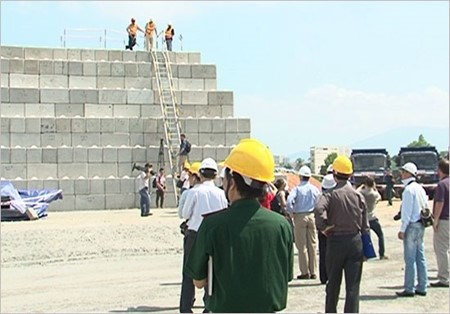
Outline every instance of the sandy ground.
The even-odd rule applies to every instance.
[[[181,285],[182,239],[178,226],[181,222],[176,213],[176,209],[156,209],[151,217],[141,218],[138,210],[73,212],[52,212],[51,207],[48,218],[33,222],[1,222],[1,313],[26,312],[68,313],[83,312],[177,312]],[[394,292],[402,290],[403,278],[403,250],[401,241],[397,239],[399,223],[392,220],[392,216],[399,210],[398,200],[393,207],[387,207],[385,202],[380,203],[377,212],[383,227],[386,240],[386,253],[391,258],[383,261],[375,259],[365,262],[361,287],[360,313],[449,313],[449,289],[429,288],[427,297],[397,298]],[[315,313],[324,311],[325,287],[317,280],[294,280],[289,285],[288,305],[284,312]],[[436,280],[436,261],[432,243],[432,230],[427,228],[425,237],[430,281]],[[194,312],[202,312],[202,291],[198,290]],[[345,286],[343,281],[338,311],[343,311]],[[294,274],[298,274],[297,256],[295,257]],[[372,234],[372,238],[376,244],[376,235]],[[52,206],[58,206],[56,201]]]

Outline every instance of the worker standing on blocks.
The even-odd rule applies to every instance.
[[[124,48],[129,49],[132,51],[134,46],[136,45],[136,40],[138,30],[139,32],[140,30],[143,34],[144,32],[139,26],[134,18],[131,18],[131,23],[126,29],[126,30],[128,34],[128,40],[129,38],[128,45]]]
[[[274,158],[268,147],[256,139],[243,139],[230,153],[224,162],[225,172],[223,187],[230,205],[227,209],[206,215],[201,225],[185,266],[185,273],[193,279],[196,287],[201,288],[207,286],[210,297],[206,300],[206,310],[213,312],[253,312],[266,313],[280,311],[286,307],[287,299],[288,283],[293,278],[293,237],[291,227],[284,217],[261,206],[257,199],[263,194],[266,183],[274,181]]]

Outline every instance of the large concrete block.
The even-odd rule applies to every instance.
[[[56,60],[67,60],[68,52],[67,54],[67,49],[63,48],[65,49],[53,49],[53,59]]]
[[[221,145],[225,145],[226,141],[225,134],[221,133],[199,133],[198,136],[199,137],[198,144],[201,146],[207,145],[216,146]]]
[[[50,89],[42,89],[40,90],[40,94],[41,102],[46,103],[59,103],[57,104],[69,103],[69,90],[67,89],[53,89],[48,88]]]
[[[39,86],[39,76],[36,74],[25,74],[12,73],[9,77],[9,86],[13,88],[38,88]]]
[[[73,133],[71,134],[72,144],[74,146],[82,146],[84,147],[97,145],[95,146],[100,146],[101,144],[100,134],[96,133]]]
[[[216,70],[216,66],[214,65],[196,64],[198,65],[191,65],[192,77],[193,78],[211,79],[215,79],[217,77]]]
[[[124,75],[127,77],[137,77],[138,75],[138,64],[136,63],[125,63],[124,66]]]
[[[97,87],[97,78],[93,76],[91,77],[70,75],[69,78],[69,88],[74,89],[96,89]]]
[[[41,48],[25,47],[24,50],[24,58],[27,59],[53,59],[53,50],[50,48]]]
[[[107,194],[105,198],[106,199],[106,203],[105,207],[108,209],[124,209],[135,208],[135,194],[128,193],[130,194],[117,194],[109,195]]]
[[[56,132],[59,133],[70,133],[71,131],[71,119],[65,117],[55,118]]]
[[[129,132],[132,133],[143,133],[143,120],[140,118],[129,118]]]
[[[124,90],[112,90],[102,89],[104,90],[99,90],[99,103],[102,104],[126,104],[127,102],[127,92]]]
[[[11,162],[11,149],[7,147],[2,147],[0,148],[1,154],[0,164],[10,164]]]
[[[105,181],[104,179],[96,178],[92,178],[94,179],[90,179],[90,194],[99,195],[104,195],[105,193]]]
[[[120,147],[118,148],[117,149],[117,156],[118,162],[124,162],[131,163],[132,161],[132,148],[128,147]]]
[[[91,132],[95,133],[100,132],[100,119],[98,118],[86,118],[86,132]]]
[[[188,53],[188,62],[191,64],[200,64],[201,62],[201,54],[198,52],[190,52],[192,53]]]
[[[116,76],[121,77],[125,76],[125,72],[124,63],[120,62],[115,62],[111,64],[111,76]]]
[[[58,176],[56,176],[60,178],[63,177],[74,178],[72,179],[78,178],[81,176],[87,178],[87,164],[83,163],[72,163],[70,164],[57,164],[57,168]]]
[[[145,51],[137,51],[135,52],[136,56],[136,61],[139,62],[151,62],[151,57],[149,53]]]
[[[67,59],[70,60],[80,61],[81,59],[81,49],[77,49],[69,48],[67,51]]]
[[[69,95],[70,103],[97,103],[99,102],[98,95],[98,90],[97,90],[78,89],[80,90],[71,90],[69,91]]]
[[[185,64],[189,63],[188,54],[189,53],[177,52],[169,52],[169,59],[171,62],[172,63]]]
[[[39,74],[39,61],[37,60],[29,60],[25,59],[24,62],[24,73],[27,74]]]
[[[231,147],[217,147],[216,150],[216,157],[218,162],[223,161],[224,161],[231,151]]]
[[[229,91],[211,91],[209,92],[208,93],[208,104],[211,105],[233,105],[233,92]]]
[[[210,105],[206,106],[202,105],[197,105],[195,106],[196,116],[199,117],[221,117],[221,106],[214,106]]]
[[[8,59],[3,59],[3,57],[0,61],[0,63],[1,73],[5,73],[9,74],[10,72],[10,60]]]
[[[87,61],[91,61],[95,60],[95,51],[90,49],[85,49],[81,50],[81,60]]]
[[[144,137],[143,133],[130,133],[129,136],[129,144],[130,146],[134,146],[138,145],[140,146],[144,146]]]
[[[21,117],[14,117],[10,118],[10,132],[13,133],[25,133],[26,129],[25,118]]]
[[[69,68],[68,61],[54,61],[54,74],[57,75],[68,75],[69,73]]]
[[[59,189],[59,180],[57,179],[52,179],[46,178],[48,179],[43,180],[43,187],[44,189],[57,190]]]
[[[191,162],[196,161],[197,161],[201,162],[203,159],[203,148],[195,146],[192,146],[191,151],[189,155],[189,159]]]
[[[105,193],[108,194],[120,194],[120,179],[116,178],[107,178],[105,181]]]
[[[67,146],[71,146],[72,144],[72,138],[70,134],[69,134],[68,134],[46,133],[48,134],[41,134],[40,139],[42,147],[43,146],[48,146],[57,147],[65,145]]]
[[[10,118],[5,116],[2,116],[0,119],[0,133],[10,133]],[[2,143],[1,143],[2,145],[4,144]]]
[[[100,76],[111,76],[111,63],[109,62],[98,62],[97,65],[97,75]]]
[[[55,118],[47,117],[45,118],[41,118],[41,132],[39,132],[43,134],[46,133],[56,133],[56,125]]]
[[[89,147],[88,150],[88,162],[91,163],[102,163],[103,161],[103,149],[100,147]]]
[[[27,189],[28,187],[28,181],[24,179],[16,179],[14,180],[10,180],[13,185],[17,190],[22,189]]]
[[[64,196],[62,200],[59,200],[57,204],[59,206],[55,206],[52,210],[57,211],[70,211],[75,210],[75,197],[72,193],[72,195],[68,195],[64,193],[64,189],[63,191],[63,194]]]
[[[24,59],[24,48],[22,47],[2,46],[0,52],[1,50],[1,56],[5,58],[11,58],[11,59],[15,58]]]
[[[1,87],[5,88],[9,88],[10,86],[10,74],[8,74],[2,73],[1,76]]]
[[[177,77],[180,78],[192,78],[191,67],[191,65],[187,64],[178,64],[177,67],[178,74]]]
[[[184,105],[207,105],[208,103],[208,92],[202,91],[183,91],[182,94],[181,103]]]
[[[164,134],[162,133],[156,134],[158,133],[150,133],[148,134],[144,134],[144,141],[143,145],[145,146],[149,146],[159,144],[160,139],[164,137]]]
[[[5,134],[7,133],[0,133],[0,141],[1,145],[7,147],[11,146],[11,142],[10,135],[9,133]]]
[[[251,131],[251,122],[249,118],[238,118],[237,120],[237,124],[238,132],[243,132],[250,133]]]
[[[250,137],[249,136],[249,134],[241,133],[227,133],[225,136],[226,146],[228,146],[237,145],[241,139]]]
[[[146,151],[148,150],[144,147],[133,147],[132,150],[132,161],[138,163],[143,163],[147,162],[146,155]]]
[[[211,133],[212,131],[212,120],[210,119],[199,119],[198,122],[198,132],[201,133]]]
[[[30,147],[32,148],[27,148],[26,155],[27,153],[27,163],[42,163],[42,148],[34,147]]]
[[[86,119],[84,118],[75,117],[71,119],[71,131],[74,133],[85,133],[86,131]]]
[[[87,151],[88,151],[86,147],[82,147],[78,146],[80,147],[73,147],[73,162],[78,163],[87,163],[88,161],[88,155]]]
[[[3,164],[2,162],[1,167],[1,176],[7,179],[12,179],[21,178],[23,179],[27,178],[27,173],[26,175],[27,169],[26,164]]]
[[[58,147],[57,150],[57,159],[58,163],[72,163],[73,161],[73,147]]]
[[[153,146],[151,147],[147,147],[146,152],[146,162],[155,163],[153,162],[158,160],[159,152],[159,147]],[[167,151],[165,148],[164,151],[165,156],[167,156]]]
[[[158,104],[154,105],[145,104],[140,106],[141,109],[139,117],[153,117],[155,118],[162,117],[161,108],[162,107]]]
[[[118,159],[117,151],[117,147],[104,147],[103,150],[102,154],[103,162],[106,163],[117,163]]]
[[[62,178],[64,179],[60,179],[59,184],[59,188],[63,190],[63,194],[65,200],[67,194],[68,195],[74,194],[75,190],[75,184],[74,179]]]
[[[125,62],[136,62],[136,53],[133,51],[123,51],[122,54],[122,60]]]
[[[83,76],[97,76],[97,63],[95,62],[83,62],[82,66],[83,72]]]
[[[45,163],[56,163],[57,161],[57,148],[55,147],[43,147],[42,150],[42,162]]]
[[[19,73],[23,74],[24,72],[24,60],[22,59],[17,60],[13,59],[10,59],[9,62],[9,73]]]
[[[151,77],[152,75],[152,67],[151,63],[138,63],[138,76],[141,77]]]
[[[151,90],[128,90],[127,93],[127,103],[130,104],[153,104],[153,91]]]
[[[3,114],[3,104],[5,103],[9,103],[10,101],[9,92],[9,88],[3,88],[2,86],[1,90],[0,95],[1,93],[2,112]]]
[[[38,178],[34,178],[27,181],[27,189],[34,190],[39,190],[44,188],[43,181],[43,180]]]
[[[115,132],[120,133],[129,133],[129,119],[127,118],[116,118],[115,120],[114,118],[115,128]]]
[[[119,146],[124,145],[128,146],[129,144],[129,134],[127,133],[109,133],[107,134],[101,134],[100,137],[100,144],[103,146],[111,145],[112,146]]]
[[[126,104],[128,105],[122,104],[117,104],[113,105],[113,116],[116,117],[140,117],[141,115],[141,106],[139,105],[132,105]]]
[[[31,178],[35,177],[41,179],[45,179],[49,177],[56,178],[57,178],[57,165],[55,164],[45,164],[43,163],[38,165],[36,164],[27,164],[27,178]]]
[[[104,163],[92,163],[88,164],[88,173],[89,177],[101,177],[103,178],[112,176],[116,177],[117,175],[117,167],[118,167],[117,163],[108,163],[102,162]]]
[[[217,79],[204,79],[204,90],[207,91],[213,91],[217,90]]]
[[[136,192],[136,190],[134,186],[135,179],[134,177],[132,178],[123,178],[120,180],[120,184],[121,194],[132,194]]]
[[[105,209],[105,195],[77,195],[75,198],[75,210],[101,210]]]
[[[97,79],[97,85],[98,89],[124,89],[125,82],[125,78],[123,77],[114,77],[102,76],[98,76]]]
[[[218,160],[216,154],[216,147],[203,147],[203,159],[207,158],[211,158],[218,162],[222,161],[223,160]]]
[[[179,107],[179,116],[184,118],[191,117],[197,117],[196,110],[196,106],[190,105],[182,105],[180,106]],[[202,107],[204,107],[203,104]]]
[[[25,116],[28,117],[54,117],[55,115],[55,105],[50,103],[34,103],[30,104],[28,103],[24,105],[25,111]]]
[[[217,118],[212,120],[212,132],[215,133],[225,133],[226,131],[226,120],[224,119],[219,119]]]
[[[106,50],[95,50],[95,60],[100,61],[107,61],[108,59],[108,51]]]
[[[226,133],[237,133],[238,131],[238,119],[234,118],[229,118],[227,119],[226,120]]]
[[[39,87],[42,88],[68,88],[69,85],[68,80],[68,76],[66,75],[45,75],[43,74],[39,76]]]
[[[152,82],[151,78],[139,77],[130,77],[126,76],[125,79],[125,89],[144,89],[144,88],[148,89],[152,89]]]
[[[39,146],[41,145],[41,136],[40,134],[12,133],[10,136],[10,143],[11,147],[20,146],[24,147]]]
[[[41,119],[37,117],[29,117],[25,118],[25,132],[28,133],[40,133],[41,131]]]
[[[178,89],[184,91],[191,91],[204,90],[204,80],[202,79],[180,79],[182,78],[178,79]]]
[[[222,105],[221,108],[221,117],[233,117],[234,115],[234,106],[232,105]]]
[[[109,104],[85,104],[85,116],[88,117],[113,117],[113,105]]]
[[[40,101],[40,96],[39,89],[35,88],[10,88],[10,102],[13,103],[39,103]]]
[[[100,131],[103,133],[110,133],[114,132],[115,129],[114,120],[113,118],[101,118],[100,121]]]
[[[21,148],[17,147],[11,149],[11,163],[14,164],[22,164],[26,163],[26,159],[27,155],[26,152],[26,148]]]
[[[82,62],[78,61],[69,61],[68,64],[68,74],[71,75],[78,76],[82,76],[83,74],[83,67]]]
[[[90,180],[86,178],[84,179],[75,179],[74,181],[75,189],[74,194],[78,196],[81,195],[86,195],[90,194]]]
[[[53,75],[54,73],[54,61],[52,60],[39,60],[39,74],[44,75]]]
[[[63,116],[69,117],[80,116],[85,116],[84,105],[82,104],[67,104],[59,103],[55,105],[55,115],[56,117]]]
[[[113,51],[111,50],[107,53],[109,53],[108,58],[109,61],[122,61],[123,59],[122,51]]]

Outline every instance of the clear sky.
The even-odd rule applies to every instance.
[[[160,32],[171,20],[178,35],[183,34],[183,51],[197,51],[202,53],[202,63],[217,65],[218,89],[234,91],[235,116],[252,118],[252,136],[260,139],[271,147],[274,153],[288,155],[314,146],[331,145],[350,145],[391,130],[415,127],[418,133],[411,136],[416,139],[423,129],[437,129],[448,142],[449,112],[449,1],[215,1],[148,1],[144,2],[116,1],[1,1],[1,45],[14,45],[60,47],[64,29],[90,29],[82,32],[67,31],[70,36],[88,36],[82,39],[69,37],[66,42],[68,47],[101,47],[100,37],[106,28],[111,37],[107,42],[108,48],[121,48],[126,37],[124,30],[133,16],[142,28],[150,17],[155,20]],[[174,50],[181,50],[179,38],[174,43]],[[411,141],[406,139],[398,147],[406,145]],[[137,42],[143,47],[143,36]]]

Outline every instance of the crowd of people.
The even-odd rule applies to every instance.
[[[131,23],[127,26],[126,30],[128,34],[128,45],[126,45],[124,49],[132,51],[135,46],[136,46],[138,33],[139,32],[143,33],[145,37],[145,50],[150,51],[154,50],[154,44],[157,39],[161,36],[163,32],[158,34],[156,23],[151,17],[144,27],[144,31],[137,23],[135,18],[131,18]],[[164,32],[164,41],[166,44],[166,48],[168,51],[172,51],[172,42],[175,35],[175,31],[172,22],[169,22]]]
[[[205,290],[203,300],[206,312],[272,312],[284,310],[287,300],[288,284],[294,277],[294,244],[298,252],[299,280],[318,280],[326,286],[325,312],[336,312],[342,279],[344,275],[346,292],[344,312],[359,312],[359,292],[364,263],[366,259],[364,235],[370,235],[370,229],[378,236],[378,258],[383,261],[389,258],[385,253],[385,245],[382,227],[375,213],[376,207],[381,198],[371,177],[367,177],[361,186],[355,187],[349,182],[354,170],[351,160],[345,156],[338,156],[322,179],[320,191],[311,181],[312,174],[309,166],[302,166],[299,172],[300,184],[289,191],[286,180],[282,178],[275,180],[273,155],[266,145],[256,139],[242,139],[223,162],[218,163],[210,157],[199,162],[188,163],[188,153],[179,159],[181,173],[179,186],[181,194],[178,206],[178,214],[183,223],[179,226],[184,235],[182,280],[179,309],[180,313],[191,313],[195,300],[195,287]],[[398,238],[403,241],[404,253],[404,277],[403,290],[396,292],[397,297],[427,296],[428,286],[449,288],[448,252],[449,248],[449,160],[441,159],[438,172],[440,181],[435,191],[433,210],[434,249],[437,257],[438,281],[428,284],[427,265],[423,241],[425,227],[421,220],[421,210],[428,205],[428,197],[423,188],[417,181],[417,166],[409,161],[401,167],[402,182],[405,187],[402,195],[401,216]],[[187,138],[184,134],[179,150],[185,152]],[[140,177],[142,181],[149,176],[144,173]],[[318,249],[319,253],[318,262],[315,255]]]

